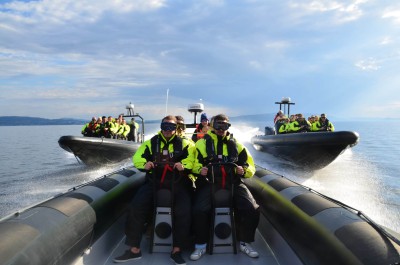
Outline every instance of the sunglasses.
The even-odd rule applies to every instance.
[[[185,130],[186,129],[186,125],[183,123],[178,123],[177,125],[177,129]]]
[[[224,131],[228,130],[231,125],[230,123],[224,122],[218,122],[214,123],[214,126],[213,126],[215,130],[220,130]]]
[[[175,123],[163,122],[161,124],[161,130],[166,131],[175,131],[177,127],[177,125]]]

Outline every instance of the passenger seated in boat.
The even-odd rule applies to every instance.
[[[113,122],[114,127],[111,130],[112,134],[112,138],[115,139],[119,139],[119,134],[122,123],[121,125],[120,120],[121,119],[117,118],[112,120]]]
[[[94,136],[97,137],[99,137],[100,130],[102,123],[102,119],[103,118],[99,117],[96,122],[97,124]]]
[[[276,124],[277,130],[277,134],[284,134],[288,132],[290,126],[289,121],[290,123],[290,119],[284,116],[284,117],[277,120]]]
[[[113,125],[112,124],[112,118],[111,116],[107,117],[103,116],[103,123],[100,130],[100,135],[103,137],[107,138],[111,138],[111,132],[110,130]]]
[[[237,237],[240,242],[240,250],[253,258],[258,257],[258,252],[251,247],[250,243],[254,241],[255,233],[259,220],[259,206],[242,180],[242,178],[249,178],[253,176],[255,172],[255,167],[253,159],[250,153],[242,144],[238,142],[228,130],[230,126],[229,119],[225,114],[219,114],[211,119],[210,124],[211,128],[204,137],[196,142],[196,154],[193,169],[193,173],[197,175],[195,196],[194,197],[192,224],[195,238],[195,249],[189,258],[192,260],[199,260],[205,253],[210,234],[212,214],[211,209],[212,202],[211,185],[207,178],[209,171],[208,164],[220,162],[233,162],[237,164],[237,168],[231,168],[230,171],[235,170],[235,174],[238,178],[233,187],[233,206],[237,219],[238,235]]]
[[[275,116],[274,119],[274,125],[279,119],[283,118],[284,114],[282,111],[283,110],[279,110]]]
[[[117,139],[126,140],[127,140],[127,137],[130,131],[130,126],[127,124],[125,119],[122,119],[122,124],[120,124],[117,133]]]
[[[292,114],[291,116],[290,114],[289,121],[289,122],[286,128],[286,132],[289,133],[293,132],[292,126],[293,124],[296,120],[296,116]]]
[[[102,122],[99,127],[98,130],[98,136],[101,137],[106,137],[106,136],[108,132],[106,129],[106,125],[108,120],[106,116],[102,116]]]
[[[320,117],[316,123],[316,131],[329,131],[333,132],[335,129],[332,123],[327,119],[326,114],[322,113],[320,116]]]
[[[138,140],[139,125],[135,120],[135,118],[131,118],[131,121],[129,125],[130,127],[130,131],[128,135],[128,140],[130,141],[137,142]]]
[[[320,130],[317,127],[317,123],[319,119],[319,116],[317,115],[312,115],[312,122],[310,122],[311,124],[311,131],[314,132]]]
[[[176,134],[182,138],[186,139],[192,142],[192,140],[186,136],[186,127],[183,116],[178,115],[176,116],[175,116],[177,120],[177,125]]]
[[[144,226],[148,219],[154,212],[154,194],[155,186],[158,187],[163,184],[162,180],[169,181],[169,185],[173,185],[173,198],[180,198],[173,201],[173,214],[172,223],[173,246],[170,258],[177,264],[185,264],[185,260],[181,257],[181,249],[185,244],[190,235],[191,217],[191,212],[192,182],[188,177],[188,173],[191,173],[195,153],[194,146],[191,142],[176,135],[177,121],[175,116],[170,115],[163,118],[161,124],[161,131],[150,139],[144,142],[138,149],[133,156],[133,162],[135,167],[142,171],[146,171],[146,180],[136,193],[129,208],[125,230],[126,237],[125,244],[130,247],[124,254],[114,259],[114,261],[119,263],[142,258],[140,245]],[[180,176],[179,180],[173,181],[172,177],[175,172]]]
[[[97,127],[97,119],[96,117],[92,117],[92,120],[88,123],[85,124],[82,129],[81,132],[83,136],[91,137],[95,136]]]
[[[296,120],[292,123],[291,124],[291,132],[310,132],[311,130],[311,124],[304,118],[303,114],[296,114]]]
[[[200,119],[201,123],[197,125],[195,130],[192,136],[192,140],[195,142],[204,137],[204,136],[207,132],[209,129],[209,121],[206,113],[202,113]]]

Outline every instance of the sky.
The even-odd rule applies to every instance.
[[[280,108],[274,103],[288,96],[295,104],[290,111],[297,113],[325,113],[329,116],[353,118],[400,117],[400,2],[391,0],[168,0],[61,0],[13,1],[1,0],[0,5],[0,116],[26,116],[48,118],[70,118],[89,119],[94,116],[126,114],[126,105],[133,102],[136,112],[146,119],[160,119],[167,114],[193,117],[186,111],[189,104],[202,102],[209,117],[222,112],[230,116],[274,113]]]

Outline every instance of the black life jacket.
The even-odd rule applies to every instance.
[[[210,163],[223,162],[231,162],[236,163],[238,160],[238,151],[236,141],[232,136],[228,139],[227,138],[223,139],[218,138],[218,143],[216,148],[215,148],[213,139],[212,139],[210,135],[206,134],[204,137],[206,144],[206,151],[207,153],[206,164]],[[227,146],[228,155],[226,156],[223,155],[223,146],[224,142]],[[214,151],[216,150],[217,152]]]
[[[166,142],[164,138],[163,139],[160,135],[156,135],[151,138],[151,145],[152,157],[151,161],[160,162],[177,162],[181,161],[184,157],[184,151],[187,150],[187,147],[183,149],[183,147],[182,138],[176,136],[171,140],[173,141]],[[168,153],[168,148],[170,143],[174,144],[173,145],[173,153]],[[161,142],[165,143],[164,144],[162,151],[161,149]]]
[[[329,124],[329,120],[327,119],[324,120],[326,121],[322,122],[321,118],[319,121],[320,126],[319,127],[317,123],[317,126],[320,130],[321,128],[325,129],[322,131],[328,131]]]
[[[206,134],[204,137],[206,144],[206,150],[207,156],[204,160],[205,164],[214,163],[226,163],[230,162],[234,163],[238,165],[242,165],[246,162],[247,158],[246,152],[241,152],[246,154],[246,160],[239,162],[239,157],[237,145],[236,141],[231,134],[231,136],[229,139],[218,136],[218,142],[216,148],[214,145],[214,141],[210,135]],[[236,173],[234,165],[223,165],[225,164],[217,165],[213,165],[211,173],[209,170],[208,178],[214,183],[223,188],[227,187],[237,179],[234,177]],[[228,155],[223,155],[223,144],[226,144],[227,146]],[[232,178],[226,177],[231,176]]]
[[[151,173],[148,172],[147,176],[150,180],[158,182],[162,185],[171,186],[171,178],[173,174],[172,163],[178,162],[187,157],[188,153],[188,146],[183,148],[182,138],[175,136],[171,141],[167,142],[160,135],[156,135],[151,138],[151,151],[152,153],[149,161],[154,161],[156,165],[158,163],[160,164],[154,168]],[[173,144],[173,152],[169,154],[168,148],[171,143]],[[161,150],[161,142],[165,143]],[[158,177],[154,179],[155,175]]]

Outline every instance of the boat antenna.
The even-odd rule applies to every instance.
[[[197,123],[197,113],[200,113],[204,111],[204,106],[201,99],[200,98],[200,103],[189,104],[188,109],[189,112],[194,113],[194,120],[193,124],[186,124],[187,128],[195,128]]]
[[[131,102],[126,106],[127,112],[127,116],[133,116],[134,114],[134,104],[131,103]]]
[[[295,103],[293,102],[291,102],[291,98],[289,97],[283,97],[281,101],[282,102],[275,102],[275,104],[279,104],[280,108],[281,111],[282,109],[282,104],[283,106],[283,110],[284,114],[286,114],[289,118],[290,114],[290,105],[295,105]],[[287,107],[287,113],[286,110],[286,105]]]
[[[166,111],[165,116],[169,115],[168,114],[168,103],[169,93],[169,89],[167,89],[166,105]]]

